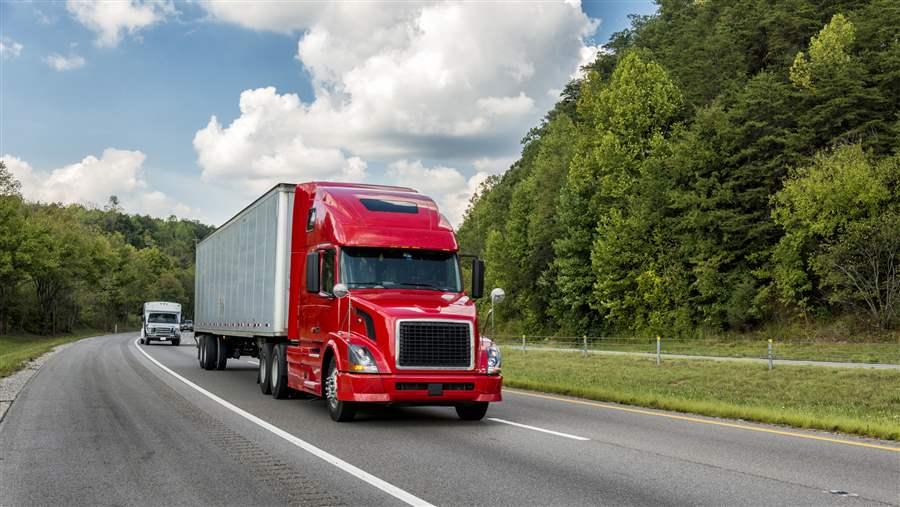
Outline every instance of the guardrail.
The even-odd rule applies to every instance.
[[[768,360],[770,369],[776,359],[816,361],[900,364],[900,342],[826,342],[811,340],[782,340],[770,339],[754,340],[744,339],[724,340],[667,338],[663,336],[655,337],[526,335],[495,335],[494,340],[503,347],[527,352],[531,349],[581,351],[585,356],[594,351],[627,352],[653,354],[659,363],[667,355],[678,355],[741,358],[752,358]]]

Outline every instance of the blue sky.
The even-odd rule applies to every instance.
[[[437,199],[452,221],[458,222],[468,196],[485,175],[502,171],[517,155],[518,141],[553,103],[552,88],[562,88],[582,58],[581,49],[604,43],[610,34],[628,26],[627,14],[651,14],[656,8],[651,1],[584,2],[578,10],[557,4],[383,4],[303,4],[171,3],[129,2],[118,6],[44,2],[0,2],[0,29],[3,46],[0,71],[0,154],[22,181],[25,195],[33,199],[104,203],[107,193],[117,193],[127,209],[162,216],[172,213],[218,224],[275,180],[349,179],[417,185]]]

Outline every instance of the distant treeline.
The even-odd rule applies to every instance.
[[[897,325],[900,301],[900,2],[893,0],[856,1],[662,0],[656,15],[632,18],[632,28],[615,34],[582,79],[569,83],[554,109],[524,139],[521,157],[504,175],[489,178],[472,201],[458,235],[464,251],[485,256],[490,284],[505,287],[509,298],[499,309],[510,327],[522,332],[617,333],[688,335],[752,329],[776,320],[846,318],[877,330]]]
[[[18,331],[46,334],[64,333],[80,326],[111,330],[115,326],[134,325],[138,322],[142,303],[148,299],[181,302],[188,316],[193,311],[195,242],[210,233],[213,228],[194,221],[180,220],[173,216],[166,220],[123,213],[116,198],[112,195],[105,209],[92,209],[77,205],[44,204],[24,201],[19,192],[19,185],[0,161],[0,334]]]

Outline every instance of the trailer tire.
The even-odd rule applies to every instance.
[[[459,418],[463,420],[476,421],[483,419],[486,414],[489,404],[486,402],[471,402],[473,403],[460,404],[455,407]]]
[[[342,401],[337,398],[337,366],[333,355],[330,359],[323,387],[323,393],[329,412],[330,417],[337,422],[348,422],[354,419],[356,411],[355,403]]]
[[[202,349],[201,353],[202,361],[201,366],[206,370],[213,370],[216,366],[218,350],[217,342],[216,338],[210,335],[204,335],[202,342]]]
[[[217,344],[217,352],[216,356],[215,369],[219,370],[223,370],[226,368],[228,357],[228,346],[225,341],[225,338],[221,336],[216,336],[215,340]]]
[[[197,350],[197,355],[198,363],[202,369],[204,362],[203,357],[204,344],[203,343],[205,335],[200,335],[199,337],[195,337],[195,339]]]
[[[270,377],[271,391],[274,398],[279,399],[283,399],[288,396],[290,389],[287,384],[287,369],[285,347],[279,344],[274,346],[272,360],[270,364]]]
[[[271,380],[270,376],[271,368],[271,360],[273,349],[272,344],[266,343],[259,347],[259,358],[258,381],[262,394],[271,394]]]

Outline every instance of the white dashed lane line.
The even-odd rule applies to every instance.
[[[487,418],[488,420],[521,428],[535,431],[580,441],[587,441],[591,439],[579,436],[551,430],[501,419],[497,418]]]

